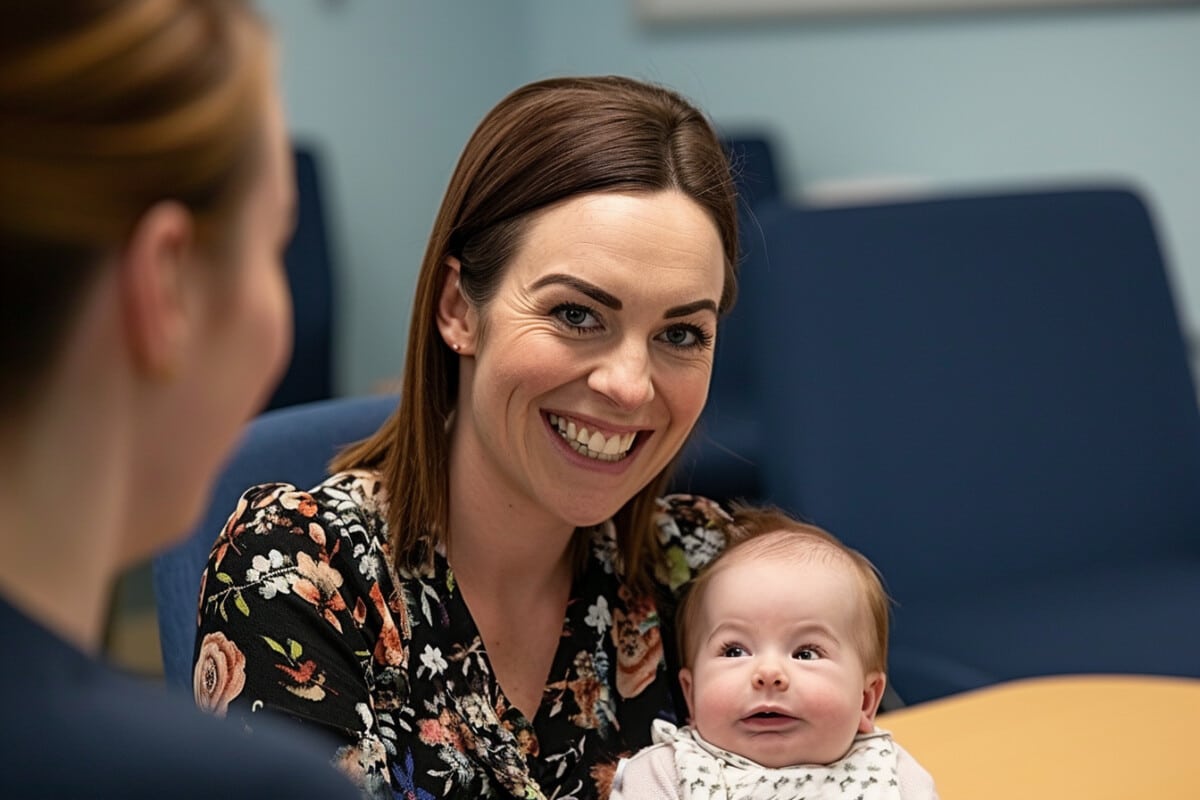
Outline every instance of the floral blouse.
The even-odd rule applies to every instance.
[[[376,472],[358,471],[336,474],[309,492],[281,483],[248,489],[213,547],[201,587],[194,678],[195,698],[201,708],[240,719],[247,728],[264,708],[289,715],[331,735],[331,760],[358,782],[365,796],[431,800],[435,798],[606,798],[617,759],[651,743],[652,720],[681,721],[686,711],[678,694],[673,637],[662,631],[659,606],[673,604],[676,591],[723,547],[729,516],[713,502],[681,494],[660,499],[659,536],[668,557],[656,596],[636,596],[622,583],[612,523],[597,527],[586,566],[574,582],[559,644],[539,708],[532,721],[508,703],[492,672],[487,653],[445,558],[437,556],[430,571],[397,574],[389,554],[385,490]]]

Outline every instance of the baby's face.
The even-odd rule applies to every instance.
[[[867,675],[855,643],[862,617],[859,611],[859,585],[851,567],[840,560],[772,560],[761,558],[734,563],[713,576],[700,607],[697,642],[698,652],[691,668],[682,670],[680,677],[691,714],[691,722],[708,742],[769,767],[831,763],[845,755],[856,733],[872,731],[875,710],[883,690],[883,677],[878,671]]]

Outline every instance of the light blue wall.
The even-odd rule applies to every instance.
[[[257,4],[271,23],[281,44],[284,93],[292,135],[320,149],[339,271],[336,389],[347,394],[367,391],[378,381],[400,373],[414,282],[432,220],[460,150],[482,115],[524,75],[525,23],[506,3],[449,0],[410,3],[406,0],[259,0]]]
[[[338,351],[343,362],[339,385],[344,392],[359,392],[398,369],[407,328],[408,300],[425,235],[457,153],[480,116],[506,92],[527,80],[562,73],[619,72],[666,82],[698,100],[723,127],[763,127],[777,136],[786,182],[801,195],[849,178],[896,177],[937,188],[1098,177],[1124,179],[1144,189],[1156,213],[1183,313],[1200,328],[1200,103],[1192,86],[1200,72],[1200,9],[1082,11],[652,28],[638,24],[632,0],[443,0],[423,4],[394,0],[269,0],[262,4],[279,26],[285,49],[285,82],[293,129],[329,146],[344,273]]]
[[[921,180],[935,188],[1096,177],[1122,178],[1143,189],[1154,207],[1172,266],[1180,304],[1193,325],[1200,325],[1200,97],[1193,85],[1200,74],[1200,8],[908,17],[868,20],[775,21],[763,24],[647,28],[636,20],[633,1],[529,0],[531,67],[535,75],[615,71],[663,81],[680,89],[705,106],[720,125],[764,127],[777,134],[789,186],[797,194],[834,180],[882,176]]]

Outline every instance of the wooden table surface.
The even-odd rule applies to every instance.
[[[1040,799],[1123,800],[1129,798],[1161,800],[1200,800],[1200,680],[1141,676],[1080,675],[1025,679],[920,704],[881,715],[877,721],[933,775],[942,800]]]

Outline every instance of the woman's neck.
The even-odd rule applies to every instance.
[[[473,501],[455,504],[453,486],[451,492],[450,529],[446,546],[446,555],[460,583],[466,582],[476,590],[496,599],[540,596],[548,589],[570,581],[573,570],[572,558],[574,529],[560,521],[548,522],[538,514],[520,514],[511,509],[498,513],[475,507]]]
[[[58,404],[48,397],[40,409],[19,424],[0,426],[0,506],[6,510],[0,520],[0,592],[16,607],[80,649],[96,654],[101,648],[111,591],[120,570],[121,556],[119,545],[123,524],[119,505],[124,494],[118,464],[122,455],[109,446],[121,433],[97,424],[97,419],[71,401]]]
[[[108,608],[116,575],[106,570],[79,569],[81,559],[74,559],[75,564],[64,564],[60,555],[64,550],[45,547],[38,549],[10,545],[30,536],[29,529],[15,530],[7,525],[0,531],[0,539],[7,555],[0,565],[0,595],[26,615],[82,651],[98,656],[102,649]],[[76,540],[55,539],[68,547],[77,544]]]
[[[468,582],[477,595],[485,595],[499,602],[535,597],[548,590],[560,588],[571,580],[574,527],[524,498],[515,498],[495,481],[474,472],[480,460],[475,453],[454,452],[452,447],[449,494],[449,529],[446,545],[446,555],[460,582]]]

